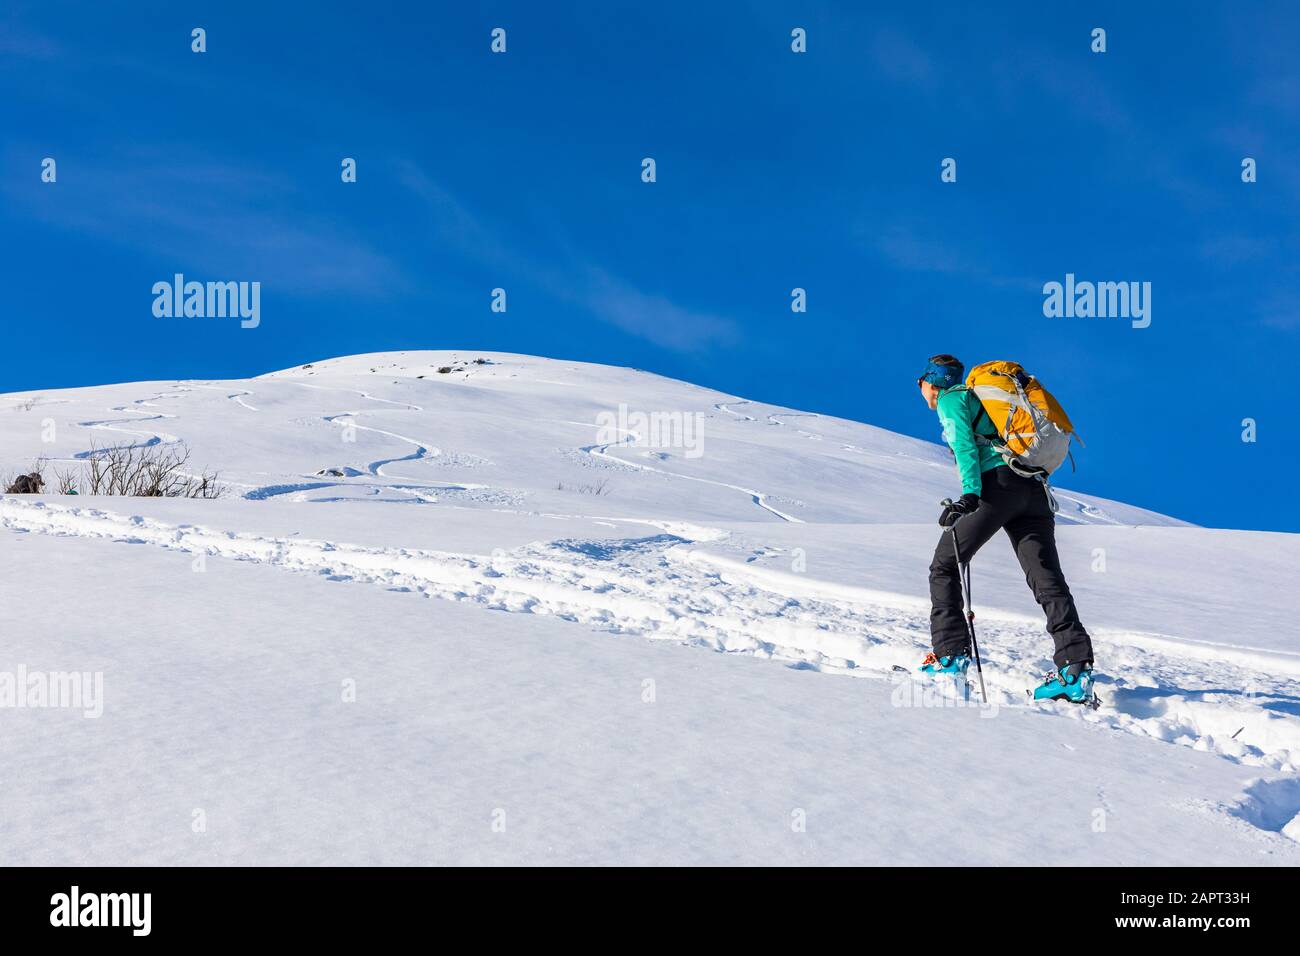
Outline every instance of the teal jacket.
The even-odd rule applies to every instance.
[[[976,435],[992,438],[998,438],[996,428],[976,396],[963,385],[957,385],[941,391],[937,400],[936,408],[943,430],[943,437],[952,450],[962,483],[962,493],[980,495],[982,490],[981,473],[1006,464],[990,444],[977,441]]]

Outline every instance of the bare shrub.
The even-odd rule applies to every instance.
[[[85,456],[83,481],[78,482],[75,475],[58,475],[60,487],[68,487],[80,493],[95,495],[213,499],[221,497],[226,489],[218,483],[218,474],[205,472],[193,474],[186,470],[191,454],[185,443],[145,445],[123,444],[92,448]]]
[[[54,471],[56,483],[56,493],[62,495],[75,495],[80,493],[78,486],[76,473],[72,470],[61,470],[56,468]]]
[[[599,496],[609,493],[608,479],[601,479],[600,481],[591,484],[571,485],[566,485],[562,482],[557,483],[556,491],[568,491]]]

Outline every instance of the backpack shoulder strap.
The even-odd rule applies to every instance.
[[[977,444],[994,444],[993,440],[1000,436],[998,431],[987,410],[974,391],[966,387],[962,386],[974,400],[976,410],[971,420],[972,432],[973,430]],[[984,426],[982,431],[980,425]]]

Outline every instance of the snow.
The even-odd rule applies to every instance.
[[[1060,490],[1062,561],[1098,650],[1100,710],[1028,702],[1024,693],[1050,665],[1050,641],[1009,549],[995,539],[976,559],[973,587],[991,705],[960,699],[893,670],[915,667],[928,644],[926,569],[937,537],[935,501],[955,492],[955,472],[944,448],[858,423],[769,406],[633,370],[491,352],[409,352],[334,358],[248,380],[131,383],[0,396],[0,443],[10,472],[43,455],[50,471],[74,466],[94,442],[187,443],[195,468],[219,469],[232,494],[216,501],[30,496],[0,498],[0,571],[15,596],[0,606],[0,671],[101,673],[104,714],[90,719],[74,708],[0,707],[5,765],[23,767],[0,796],[0,859],[8,863],[1111,863],[1300,863],[1300,642],[1282,604],[1300,564],[1300,536],[1203,529],[1120,503]],[[643,425],[698,415],[700,441],[645,447]],[[623,409],[613,437],[600,424]]]

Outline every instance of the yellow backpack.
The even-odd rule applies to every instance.
[[[1045,478],[1057,469],[1070,454],[1070,441],[1075,429],[1060,404],[1036,379],[1025,372],[1020,364],[1009,361],[990,361],[977,366],[968,373],[965,384],[977,397],[997,430],[1001,441],[988,440],[1013,470],[1025,476]]]

